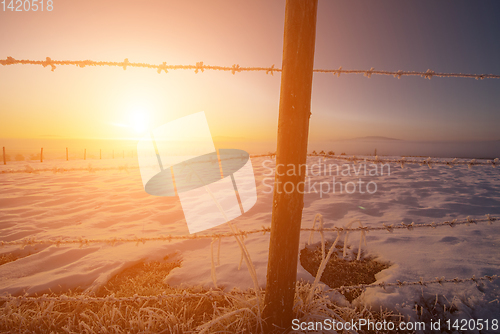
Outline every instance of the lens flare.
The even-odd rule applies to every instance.
[[[148,114],[142,110],[138,110],[131,113],[129,121],[130,122],[130,126],[133,128],[136,133],[144,133],[148,128]]]

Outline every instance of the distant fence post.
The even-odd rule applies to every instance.
[[[84,160],[86,160],[86,149],[84,149]]]
[[[68,161],[69,160],[68,149],[66,146],[66,160]]]
[[[6,164],[6,151],[4,146],[3,148],[3,160],[5,166]]]
[[[283,51],[277,143],[276,165],[269,250],[269,256],[263,317],[269,332],[279,328],[288,329],[292,323],[298,259],[299,244],[306,169],[308,135],[310,112],[315,44],[317,9],[318,0],[286,0]],[[285,186],[290,183],[294,190]]]
[[[41,148],[40,162],[43,162],[43,148]]]

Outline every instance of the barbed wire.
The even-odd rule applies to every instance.
[[[367,163],[394,164],[399,164],[402,168],[406,164],[418,164],[422,166],[427,166],[431,169],[433,165],[442,165],[452,167],[455,165],[460,165],[467,166],[470,168],[474,166],[491,166],[494,168],[498,165],[500,165],[500,159],[496,158],[492,160],[488,159],[485,161],[475,159],[467,160],[455,158],[451,160],[435,160],[436,158],[429,157],[424,159],[408,159],[404,156],[399,159],[386,159],[376,156],[371,158],[341,155],[321,154],[308,154],[307,157],[316,157],[325,159],[343,160],[356,163],[361,162]],[[268,153],[270,154],[253,155],[250,157],[265,157],[276,158],[276,153]]]
[[[99,302],[111,303],[124,302],[138,302],[149,301],[162,302],[167,299],[178,298],[212,298],[216,296],[228,296],[222,291],[210,291],[203,293],[190,293],[185,291],[181,294],[163,294],[154,296],[138,296],[117,298],[113,295],[105,297],[91,297],[87,295],[81,295],[74,297],[64,295],[53,297],[47,295],[32,297],[27,296],[0,296],[0,301],[33,302],[78,302],[82,303]],[[20,241],[0,242],[0,247],[11,245],[19,245],[24,246],[36,244],[54,244],[58,246],[66,244],[80,244],[81,247],[91,243],[107,243],[113,245],[122,242],[140,242],[165,240],[170,241],[176,239],[212,238],[212,252],[214,242],[219,240],[219,248],[222,237],[240,236],[245,237],[250,234],[270,232],[270,228],[263,227],[259,229],[229,233],[209,234],[204,235],[164,236],[149,238],[134,238],[86,239],[82,238],[65,240],[60,239],[54,240],[37,240],[33,238],[26,238]],[[500,218],[487,215],[482,219],[473,219],[469,217],[461,221],[455,220],[438,223],[420,224],[408,224],[402,223],[398,225],[384,225],[380,227],[365,227],[361,224],[356,228],[351,228],[352,222],[344,227],[322,228],[313,228],[301,228],[301,231],[312,231],[308,241],[312,241],[312,232],[320,232],[322,236],[322,242],[324,246],[323,232],[328,231],[337,232],[337,240],[342,233],[357,231],[364,235],[367,231],[384,230],[392,232],[396,229],[414,230],[414,228],[451,226],[476,224],[481,221],[490,224]],[[388,287],[419,286],[426,286],[432,284],[477,282],[488,280],[492,281],[498,279],[498,275],[486,276],[480,277],[446,279],[443,277],[425,281],[422,277],[419,281],[409,282],[397,280],[393,283],[382,282],[374,284],[363,284],[352,286],[343,286],[329,290],[341,292],[348,292],[352,290],[365,290],[369,288],[381,287],[385,290]],[[311,292],[312,294],[317,284],[313,284]],[[214,263],[214,257],[212,253],[212,267]]]
[[[301,231],[314,231],[337,232],[370,231],[378,231],[385,230],[392,233],[395,230],[412,230],[418,228],[434,228],[448,226],[452,228],[459,225],[465,225],[476,224],[480,222],[488,222],[488,225],[490,225],[495,221],[499,220],[499,217],[493,217],[487,214],[485,219],[473,219],[468,217],[464,220],[460,220],[455,219],[450,221],[446,221],[438,223],[433,222],[431,223],[415,224],[414,222],[410,223],[406,223],[402,222],[398,225],[392,224],[391,225],[383,224],[383,226],[377,227],[373,227],[361,226],[353,228],[336,227],[316,229],[312,228],[301,228]]]
[[[90,162],[87,167],[64,168],[60,167],[46,168],[34,168],[30,165],[25,165],[25,169],[9,169],[0,171],[0,173],[35,173],[51,171],[55,173],[60,173],[74,171],[87,171],[91,172],[102,171],[106,171],[117,170],[129,172],[129,170],[138,169],[141,167],[136,165],[132,166],[128,166],[128,164],[123,165],[116,167],[93,167]],[[184,165],[188,165],[204,163],[209,163],[216,164],[220,162],[215,158],[208,158],[204,160],[197,159],[194,161],[185,161],[180,164]],[[223,161],[234,160],[245,160],[249,156],[241,155],[243,156],[231,157],[225,157],[222,159]]]
[[[338,70],[324,69],[316,69],[312,71],[319,73],[331,73],[340,77],[340,74],[362,74],[369,79],[373,74],[378,75],[387,75],[392,76],[399,79],[403,76],[418,76],[429,79],[433,77],[451,77],[470,78],[474,78],[477,80],[481,79],[492,78],[499,79],[500,75],[488,74],[474,74],[452,73],[446,73],[436,72],[429,69],[425,72],[413,71],[400,71],[402,70],[395,71],[375,70],[373,67],[368,70],[344,70],[341,65]]]
[[[109,244],[113,246],[119,243],[129,243],[144,244],[150,241],[165,241],[182,240],[205,239],[212,239],[225,238],[237,236],[241,236],[245,237],[251,234],[270,232],[270,228],[263,227],[260,229],[248,230],[244,231],[234,232],[206,234],[176,235],[162,235],[155,237],[142,237],[120,238],[98,238],[94,239],[88,238],[64,239],[60,238],[56,239],[48,239],[40,240],[33,237],[31,238],[26,238],[16,241],[0,241],[0,247],[11,246],[15,245],[25,247],[31,245],[40,244],[62,246],[62,245],[79,244],[81,247],[89,244],[102,243]]]
[[[0,174],[10,174],[25,173],[29,173],[36,174],[42,172],[47,172],[60,173],[76,171],[87,171],[93,173],[99,171],[113,171],[115,170],[129,172],[130,170],[139,169],[139,166],[130,166],[124,165],[126,166],[108,167],[94,167],[90,166],[86,167],[64,168],[59,167],[47,168],[34,168],[30,165],[26,165],[24,169],[12,169],[4,170],[0,171]]]
[[[206,65],[202,62],[198,62],[194,65],[169,65],[165,62],[158,65],[154,64],[130,62],[127,57],[123,62],[96,61],[88,60],[79,61],[69,60],[57,61],[47,57],[45,61],[28,60],[17,60],[11,57],[6,57],[8,58],[0,60],[1,65],[27,64],[34,65],[51,66],[51,71],[55,70],[57,65],[73,65],[82,68],[89,66],[102,66],[121,67],[125,70],[129,67],[134,67],[156,69],[158,73],[165,72],[166,74],[170,70],[194,70],[195,73],[202,72],[206,70],[229,71],[233,74],[244,71],[264,71],[268,74],[273,75],[274,72],[281,72],[280,68],[274,68],[274,65],[270,67],[242,67],[237,64],[230,66],[220,66]]]
[[[355,163],[395,164],[400,165],[403,169],[405,164],[417,164],[431,168],[435,165],[452,167],[456,165],[467,166],[471,168],[474,166],[490,166],[494,168],[500,164],[500,159],[496,158],[492,160],[480,161],[475,159],[467,160],[460,160],[457,158],[449,161],[445,160],[434,160],[435,158],[430,157],[422,160],[414,159],[407,160],[404,156],[400,159],[387,159],[376,157],[372,158],[348,156],[310,154],[309,157],[317,157],[325,159],[323,160],[329,159],[342,160]],[[35,174],[41,172],[46,172],[61,173],[75,171],[87,171],[91,172],[116,170],[128,172],[128,171],[141,168],[138,166],[127,166],[129,165],[113,167],[92,167],[90,164],[86,167],[64,168],[60,167],[46,168],[34,168],[27,164],[24,169],[9,169],[0,171],[0,174],[31,173]],[[250,158],[268,157],[275,158],[276,154],[263,154],[259,155],[250,155]],[[237,159],[241,158],[233,158]]]
[[[169,70],[194,70],[195,74],[207,70],[228,71],[234,74],[238,72],[251,71],[258,71],[273,75],[276,72],[281,72],[282,68],[277,68],[273,65],[269,67],[243,67],[237,64],[230,66],[222,66],[206,65],[202,62],[198,62],[194,65],[170,65],[165,62],[161,64],[138,63],[130,62],[127,58],[120,62],[82,60],[78,61],[74,60],[52,60],[49,56],[44,60],[19,60],[12,57],[8,57],[0,60],[1,65],[27,64],[34,65],[40,65],[44,67],[50,66],[52,71],[56,70],[56,66],[63,65],[73,65],[82,68],[89,66],[102,66],[121,67],[125,70],[129,67],[135,67],[156,69],[159,74],[162,72],[168,73]],[[331,73],[340,77],[341,74],[361,74],[368,78],[374,75],[388,75],[399,79],[403,76],[418,76],[429,79],[433,77],[451,77],[483,79],[499,79],[500,75],[490,74],[478,74],[446,73],[436,72],[429,69],[425,72],[413,71],[395,71],[375,70],[373,67],[368,70],[346,70],[341,67],[337,69],[314,69],[313,72],[318,73]]]
[[[352,290],[359,290],[357,289],[365,290],[368,288],[375,288],[379,287],[383,288],[392,287],[415,286],[425,286],[435,284],[454,283],[458,283],[475,282],[476,284],[481,281],[489,281],[491,282],[499,278],[500,278],[498,275],[485,275],[485,276],[476,278],[475,275],[470,278],[461,279],[459,278],[449,279],[445,279],[445,277],[437,278],[433,280],[428,280],[426,281],[422,278],[418,281],[409,282],[396,280],[397,281],[393,283],[388,283],[384,282],[372,284],[363,284],[352,286],[344,286],[331,289],[340,292],[348,292]]]
[[[94,297],[83,294],[75,296],[59,295],[61,296],[50,296],[46,294],[39,296],[30,296],[26,295],[18,296],[5,295],[0,297],[0,302],[33,302],[37,303],[50,302],[75,302],[87,304],[92,302],[99,303],[143,302],[148,301],[161,302],[172,299],[179,298],[207,298],[212,299],[215,297],[224,297],[232,294],[219,290],[210,290],[204,293],[193,293],[185,291],[182,293],[170,294],[164,293],[152,296],[135,295],[131,297],[115,297],[113,294],[105,297]],[[347,292],[360,289],[364,291],[371,288],[380,288],[412,286],[426,286],[428,285],[454,283],[454,284],[471,282],[478,283],[484,281],[488,281],[492,282],[500,278],[498,275],[487,275],[480,277],[474,277],[468,278],[461,278],[447,279],[443,277],[432,280],[423,280],[423,277],[418,281],[407,282],[398,280],[392,283],[382,282],[378,283],[354,285],[355,286],[343,286],[329,289],[329,291]],[[239,292],[240,295],[245,292]]]
[[[74,244],[78,244],[82,247],[89,244],[102,243],[109,244],[113,246],[119,243],[129,243],[144,244],[150,241],[165,241],[180,240],[203,239],[215,239],[239,236],[246,237],[252,234],[262,233],[264,235],[272,230],[271,228],[262,226],[262,228],[250,230],[241,230],[237,232],[218,233],[208,234],[176,235],[162,235],[155,237],[108,238],[101,238],[91,239],[87,238],[65,239],[60,238],[56,239],[47,239],[25,238],[21,240],[11,241],[0,241],[0,247],[13,246],[19,246],[24,247],[37,244],[54,245],[58,246]],[[488,222],[488,226],[494,222],[500,220],[500,217],[493,217],[487,214],[485,219],[473,219],[468,217],[464,220],[458,220],[446,221],[438,223],[433,222],[431,223],[417,224],[413,223],[407,224],[402,222],[398,225],[393,224],[389,225],[384,224],[379,227],[369,227],[365,226],[353,227],[311,228],[301,228],[300,231],[325,232],[357,232],[380,231],[384,230],[390,232],[397,230],[412,230],[420,228],[454,227],[460,225],[465,225],[476,224],[480,222]]]
[[[455,165],[462,165],[467,166],[470,168],[474,166],[491,166],[494,168],[500,164],[500,159],[496,158],[492,160],[480,161],[474,159],[468,160],[460,160],[456,158],[450,161],[444,160],[435,160],[430,157],[422,160],[414,159],[407,160],[404,156],[400,159],[384,159],[377,156],[373,158],[359,158],[355,156],[349,157],[345,156],[323,155],[309,155],[312,156],[322,157],[347,161],[352,162],[367,162],[385,164],[391,163],[398,164],[402,167],[406,164],[419,164],[422,166],[427,166],[431,169],[433,165],[442,165],[452,167]]]

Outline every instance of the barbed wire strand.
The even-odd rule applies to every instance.
[[[475,159],[467,160],[460,160],[457,158],[449,161],[443,160],[436,160],[430,157],[424,160],[412,159],[407,160],[404,156],[400,159],[384,159],[377,156],[373,158],[362,158],[353,156],[316,155],[312,154],[308,157],[317,157],[327,159],[342,160],[355,163],[393,164],[400,165],[403,169],[406,164],[417,164],[431,168],[435,165],[440,166],[446,166],[450,167],[457,166],[468,166],[470,170],[474,166],[490,166],[494,168],[500,164],[500,159],[496,158],[492,160],[480,161]],[[42,172],[47,172],[60,173],[76,171],[87,171],[92,173],[100,171],[111,171],[116,170],[128,172],[135,169],[139,169],[139,166],[127,166],[129,165],[114,167],[92,167],[89,163],[89,167],[61,168],[63,167],[43,168],[34,168],[30,165],[26,165],[24,169],[9,169],[0,171],[1,174],[31,173],[36,174]],[[250,155],[250,158],[268,157],[275,158],[275,154],[266,154],[262,155]]]
[[[198,62],[194,65],[169,65],[165,62],[158,65],[154,64],[130,62],[127,57],[123,62],[98,61],[86,60],[81,61],[67,60],[60,61],[56,60],[52,60],[49,56],[44,61],[30,60],[17,60],[12,57],[8,57],[5,59],[0,60],[0,65],[12,65],[17,64],[28,65],[41,65],[44,67],[50,66],[52,71],[56,70],[56,66],[63,65],[73,65],[82,68],[89,66],[100,66],[121,67],[125,70],[129,67],[134,67],[156,69],[158,73],[165,72],[166,74],[170,70],[194,70],[195,73],[202,72],[206,70],[229,71],[233,74],[244,71],[264,71],[268,74],[273,75],[274,72],[281,72],[280,68],[274,68],[274,65],[270,67],[242,67],[237,64],[230,66],[220,66],[206,65],[202,62]]]
[[[496,158],[492,160],[480,161],[474,159],[468,160],[460,160],[456,158],[450,161],[444,160],[435,160],[431,157],[421,160],[415,159],[411,159],[407,160],[405,156],[400,159],[384,159],[377,156],[373,158],[359,158],[355,156],[350,157],[346,156],[322,155],[308,155],[310,156],[314,156],[340,160],[343,160],[351,162],[356,162],[388,164],[392,163],[400,165],[403,168],[405,164],[419,164],[422,166],[427,166],[431,169],[433,165],[442,165],[452,167],[455,165],[460,165],[467,166],[470,168],[474,166],[491,166],[494,168],[500,164],[500,159]]]
[[[379,287],[384,288],[391,287],[414,286],[425,286],[433,284],[456,283],[475,282],[476,284],[481,281],[488,281],[492,282],[500,277],[497,275],[484,275],[486,276],[476,278],[475,275],[470,278],[460,279],[461,278],[447,279],[443,277],[425,281],[422,278],[418,281],[411,282],[401,281],[397,280],[396,282],[392,283],[388,283],[384,282],[372,284],[363,284],[352,286],[344,286],[337,288],[331,289],[341,292],[348,292],[354,290],[360,289],[365,290],[368,288],[375,288]]]
[[[422,166],[427,166],[431,169],[433,165],[442,165],[452,167],[456,165],[468,166],[470,168],[474,166],[490,166],[494,168],[500,164],[500,158],[490,159],[481,159],[483,160],[471,159],[472,160],[455,158],[451,160],[435,160],[436,158],[429,157],[424,159],[408,159],[403,156],[398,159],[390,159],[392,158],[385,159],[378,156],[371,158],[342,155],[320,154],[308,154],[307,157],[314,157],[323,158],[324,162],[326,159],[343,160],[356,163],[361,162],[367,163],[394,164],[400,165],[402,168],[406,164],[418,164]],[[251,155],[252,158],[263,157],[269,157],[275,160],[276,156],[275,152],[270,154]]]
[[[244,237],[253,234],[261,233],[264,235],[271,231],[271,227],[263,227],[259,229],[245,230],[234,232],[207,234],[177,235],[171,235],[152,237],[110,238],[103,238],[91,239],[87,238],[65,239],[61,238],[55,239],[47,239],[25,238],[21,240],[11,241],[0,241],[0,247],[13,246],[19,246],[24,247],[37,244],[54,245],[58,246],[74,244],[78,244],[82,247],[89,244],[102,243],[109,244],[113,246],[119,243],[129,243],[144,244],[150,241],[166,241],[179,240],[224,238],[237,236]],[[451,221],[446,221],[438,223],[433,222],[431,223],[415,224],[414,222],[407,224],[402,222],[398,225],[393,224],[389,225],[384,224],[379,227],[369,227],[365,226],[353,227],[311,228],[301,228],[300,231],[329,232],[352,232],[385,231],[392,232],[395,230],[413,230],[419,228],[454,227],[460,225],[465,225],[476,224],[480,222],[488,222],[489,225],[496,221],[500,220],[500,217],[493,217],[487,214],[485,219],[473,219],[468,217],[464,220],[459,221],[455,219]]]
[[[0,174],[6,174],[29,173],[36,174],[42,172],[53,172],[54,174],[59,173],[71,172],[76,171],[87,171],[93,173],[100,171],[116,171],[114,170],[129,172],[130,170],[139,169],[139,166],[128,166],[106,167],[94,167],[90,166],[86,167],[64,168],[60,167],[46,168],[34,168],[30,165],[26,165],[24,169],[11,169],[0,171]]]
[[[78,61],[72,60],[52,60],[49,56],[44,60],[19,60],[12,57],[8,57],[0,60],[0,65],[12,65],[16,64],[29,65],[40,65],[44,67],[50,66],[52,72],[60,65],[73,65],[82,68],[89,66],[104,66],[121,67],[125,70],[129,67],[134,67],[156,69],[159,74],[162,72],[168,73],[169,70],[194,70],[195,74],[207,70],[228,71],[232,73],[248,71],[258,71],[273,75],[276,72],[281,72],[282,68],[277,68],[273,65],[270,67],[243,67],[237,64],[230,66],[220,66],[206,65],[202,62],[198,62],[194,65],[169,65],[165,62],[159,65],[155,64],[130,62],[127,58],[122,62],[82,60]],[[399,79],[403,76],[418,76],[429,79],[433,77],[444,77],[475,78],[476,80],[491,79],[499,79],[500,75],[488,74],[441,73],[429,69],[425,72],[413,71],[395,71],[375,70],[373,67],[368,70],[346,70],[341,67],[337,69],[314,69],[313,72],[318,73],[330,73],[339,77],[342,74],[361,74],[368,78],[374,75],[388,75]]]
[[[9,295],[0,297],[0,301],[31,302],[78,302],[82,303],[99,302],[111,303],[126,302],[137,302],[152,301],[161,302],[168,299],[177,298],[212,298],[218,296],[228,296],[222,291],[215,291],[211,290],[205,293],[189,293],[185,291],[181,294],[164,294],[153,296],[138,296],[117,298],[113,295],[105,297],[90,297],[86,295],[80,295],[76,297],[70,297],[65,295],[53,297],[47,295],[32,297],[27,295],[14,297]],[[313,242],[313,233],[316,231],[320,232],[323,246],[324,247],[323,231],[336,231],[338,240],[343,233],[347,234],[352,231],[360,231],[364,235],[367,231],[376,230],[385,230],[392,232],[396,229],[412,230],[421,227],[455,226],[463,224],[468,225],[486,221],[490,224],[500,218],[487,215],[485,219],[473,219],[469,217],[462,221],[453,220],[440,223],[420,224],[408,224],[402,223],[396,226],[392,225],[380,227],[365,227],[358,221],[360,226],[356,228],[350,227],[355,220],[344,227],[330,228],[323,228],[323,218],[319,214],[314,217],[313,228],[301,228],[301,231],[311,231],[309,238],[309,243]],[[243,238],[251,233],[264,232],[270,232],[270,228],[263,228],[259,230],[245,231],[240,231],[233,233],[181,236],[172,236],[149,238],[120,239],[120,238],[93,240],[80,238],[76,240],[37,240],[28,238],[20,241],[23,246],[37,243],[54,244],[58,245],[72,243],[78,243],[82,246],[94,242],[107,242],[113,245],[117,242],[131,241],[144,242],[154,240],[189,239],[204,238],[212,238],[211,248],[212,252],[212,278],[217,288],[214,268],[215,264],[213,248],[214,243],[219,239],[219,245],[222,237],[237,236]],[[473,282],[477,283],[487,280],[492,281],[498,279],[498,275],[486,276],[478,278],[474,277],[463,279],[458,278],[450,279],[440,278],[424,281],[423,278],[416,282],[397,281],[393,283],[382,282],[374,284],[363,284],[352,286],[343,286],[329,290],[337,291],[342,293],[360,289],[364,291],[369,288],[381,287],[385,290],[388,287],[419,286],[426,286],[430,284],[457,283]],[[308,299],[312,297],[317,285],[317,278],[322,276],[320,272],[313,283]],[[323,262],[327,261],[336,243],[336,241],[325,258],[323,247]],[[19,242],[1,242],[0,246],[19,244]],[[320,229],[315,228],[316,221],[320,221]]]
[[[185,291],[183,293],[171,294],[162,293],[161,295],[147,296],[135,295],[131,297],[116,297],[112,295],[104,297],[94,297],[87,295],[69,296],[65,295],[55,296],[50,296],[46,294],[39,296],[28,296],[27,294],[20,296],[14,296],[8,295],[0,296],[0,301],[5,302],[33,302],[37,303],[50,302],[77,302],[86,304],[94,302],[101,303],[139,302],[151,301],[160,302],[167,300],[178,298],[207,298],[212,299],[215,297],[221,297],[230,295],[232,294],[219,290],[211,290],[204,293],[192,293]],[[380,288],[412,286],[424,286],[436,284],[440,285],[450,283],[462,283],[473,282],[477,284],[483,281],[489,281],[491,282],[500,278],[498,275],[487,275],[480,277],[473,276],[470,278],[461,278],[447,279],[443,277],[432,280],[422,280],[409,282],[405,281],[399,281],[388,283],[384,282],[368,284],[363,284],[352,286],[343,286],[336,288],[329,289],[329,291],[348,292],[354,290],[364,290],[372,288]],[[238,292],[241,294],[244,292]]]

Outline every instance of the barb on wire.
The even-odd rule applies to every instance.
[[[60,246],[63,245],[78,244],[81,246],[97,243],[105,243],[113,246],[119,243],[136,243],[136,245],[150,241],[165,241],[195,239],[214,239],[238,236],[245,237],[251,234],[263,233],[270,232],[271,228],[263,226],[261,229],[246,230],[234,232],[207,234],[175,235],[171,235],[152,237],[113,238],[89,239],[85,238],[69,239],[47,239],[25,238],[21,240],[9,241],[0,241],[0,247],[11,246],[19,246],[24,247],[37,244],[44,244]],[[388,226],[370,227],[365,226],[353,227],[312,228],[301,228],[301,231],[328,232],[353,232],[386,231],[391,232],[396,229],[413,230],[419,228],[434,228],[447,226],[452,227],[459,225],[465,225],[476,224],[479,222],[488,222],[488,224],[500,220],[500,217],[493,217],[486,214],[486,218],[478,219],[472,219],[469,217],[460,221],[456,220],[437,223],[411,224],[392,225]]]
[[[169,70],[194,70],[195,73],[206,70],[229,71],[234,75],[236,72],[249,71],[259,71],[273,75],[274,72],[281,72],[282,68],[275,68],[273,64],[271,67],[242,67],[236,63],[231,66],[220,66],[206,65],[202,62],[198,62],[194,65],[169,65],[165,62],[159,65],[146,63],[138,63],[130,62],[127,58],[120,62],[95,61],[89,60],[52,60],[49,56],[44,60],[19,60],[12,57],[8,57],[5,59],[0,59],[0,65],[7,65],[22,64],[41,65],[44,67],[50,66],[52,72],[60,65],[73,65],[82,68],[89,66],[108,66],[121,67],[125,70],[129,67],[136,67],[156,69],[159,74],[163,71],[167,74]],[[349,70],[343,69],[341,65],[338,69],[314,69],[313,72],[320,73],[331,73],[339,78],[341,73],[346,74],[361,74],[369,78],[373,75],[388,75],[399,79],[403,76],[418,76],[429,79],[433,77],[451,77],[483,79],[499,79],[500,75],[490,74],[474,74],[452,73],[446,73],[436,72],[429,69],[425,72],[413,71],[394,71],[376,70],[372,67],[368,70]]]

